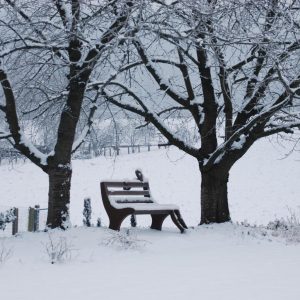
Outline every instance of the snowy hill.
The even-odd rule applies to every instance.
[[[152,192],[157,201],[163,203],[173,203],[179,205],[188,224],[194,226],[198,224],[200,219],[200,175],[196,160],[172,147],[168,150],[158,150],[150,152],[140,153],[109,158],[101,157],[90,160],[73,160],[73,174],[71,194],[71,221],[73,225],[82,225],[82,219],[83,199],[88,196],[92,198],[93,217],[94,223],[99,215],[107,226],[106,213],[102,204],[100,192],[100,181],[104,180],[131,179],[135,178],[134,172],[135,168],[141,168],[149,180]],[[300,187],[299,183],[300,171],[299,153],[297,152],[285,159],[282,159],[289,148],[283,149],[276,144],[272,144],[267,141],[263,141],[254,145],[252,149],[234,166],[229,179],[229,203],[233,221],[247,221],[253,224],[266,224],[274,219],[289,216],[291,210],[295,212],[300,209]],[[42,171],[30,163],[13,165],[4,165],[0,167],[1,191],[0,207],[13,206],[27,208],[38,204],[42,207],[47,207],[48,178]],[[141,220],[143,226],[147,224]]]
[[[113,159],[101,157],[91,160],[74,161],[71,203],[71,220],[74,225],[82,225],[83,197],[90,196],[92,200],[93,222],[101,215],[103,228],[83,228],[79,227],[63,232],[58,230],[48,233],[22,233],[16,237],[0,238],[0,253],[1,297],[14,300],[63,299],[74,300],[86,298],[91,299],[135,299],[141,297],[145,300],[160,299],[198,299],[202,297],[212,299],[275,300],[283,299],[295,300],[300,298],[299,276],[300,258],[300,236],[289,240],[289,233],[244,225],[228,224],[196,227],[199,221],[199,206],[200,179],[196,161],[173,148],[146,153],[123,155]],[[254,146],[247,155],[239,161],[232,171],[229,188],[229,199],[233,222],[240,222],[246,220],[252,224],[266,224],[276,218],[290,217],[290,211],[299,213],[300,196],[298,152],[281,161],[284,151],[265,141]],[[138,229],[131,229],[126,219],[120,234],[107,229],[107,219],[100,196],[99,181],[106,179],[133,179],[136,167],[140,167],[149,180],[154,197],[161,203],[173,203],[180,206],[183,217],[191,228],[186,234],[180,234],[171,222],[165,222],[162,233],[148,229],[151,218],[138,216]],[[42,207],[47,206],[47,176],[29,162],[12,166],[4,165],[0,166],[1,188],[0,208],[14,206],[26,208],[39,203]]]

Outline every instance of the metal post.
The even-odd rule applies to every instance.
[[[12,235],[14,235],[18,233],[18,226],[19,212],[18,208],[13,208],[13,211],[15,218],[12,224]]]

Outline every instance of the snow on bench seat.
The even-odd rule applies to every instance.
[[[179,207],[175,205],[171,204],[160,204],[156,203],[153,199],[142,197],[138,199],[137,198],[133,199],[127,198],[122,198],[108,197],[110,198],[110,202],[113,207],[117,209],[130,208],[134,209],[136,211],[141,211],[160,210],[164,210],[168,211],[179,210]]]

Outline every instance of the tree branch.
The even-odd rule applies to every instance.
[[[165,126],[162,120],[157,113],[153,112],[147,107],[145,105],[141,99],[139,99],[137,95],[132,92],[131,96],[143,105],[142,110],[128,103],[122,103],[114,99],[113,96],[108,95],[106,91],[102,90],[103,96],[110,102],[121,108],[128,110],[141,116],[145,118],[146,122],[151,122],[167,139],[169,143],[177,147],[187,153],[195,157],[199,158],[199,153],[198,149],[188,145],[171,131],[168,127]]]
[[[166,81],[161,78],[154,66],[151,62],[151,59],[148,58],[147,54],[142,45],[139,41],[135,40],[133,42],[136,48],[138,53],[142,60],[145,66],[149,73],[150,73],[157,83],[162,91],[165,91],[167,95],[171,97],[172,99],[178,103],[183,106],[187,106],[189,103],[188,104],[188,99],[183,96],[180,95],[173,90],[171,88],[166,82]]]
[[[6,105],[5,109],[6,117],[9,127],[11,135],[14,141],[14,147],[38,166],[44,171],[47,172],[47,166],[46,164],[47,156],[42,153],[28,141],[26,139],[22,133],[21,133],[17,114],[14,94],[12,90],[11,85],[4,70],[0,69],[0,80],[6,101]]]

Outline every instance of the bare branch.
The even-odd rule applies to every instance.
[[[24,155],[46,172],[47,172],[46,159],[47,157],[43,154],[30,143],[24,136],[21,132],[16,111],[15,99],[14,94],[12,90],[11,85],[4,70],[0,69],[0,82],[2,86],[6,102],[5,112],[11,135],[14,141],[14,147],[18,150]]]

